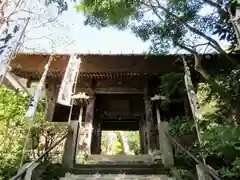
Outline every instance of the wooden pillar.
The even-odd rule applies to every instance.
[[[170,167],[174,166],[174,159],[173,154],[172,145],[171,141],[167,135],[168,131],[168,122],[162,122],[161,120],[159,108],[156,105],[156,110],[158,126],[159,134],[159,142],[160,150],[162,157],[162,161],[165,167]]]
[[[141,154],[145,154],[145,150],[144,152],[146,146],[145,145],[145,139],[144,132],[145,134],[144,129],[144,125],[141,119],[139,121],[139,131],[140,145],[140,152]]]
[[[47,102],[47,108],[46,108],[47,110],[45,115],[45,119],[48,121],[52,121],[54,113],[56,101],[57,100],[58,90],[59,88],[57,83],[52,80],[48,80],[47,84],[45,86],[45,91]]]
[[[97,141],[96,140],[97,132],[96,123],[96,119],[94,119],[93,124],[92,123],[93,127],[91,141],[91,154],[97,154],[96,149],[96,145]]]
[[[101,149],[101,119],[97,118],[95,118],[93,122],[92,140],[91,141],[91,154],[99,154]]]
[[[76,158],[75,160],[76,155],[78,142],[79,138],[79,127],[81,127],[83,110],[83,106],[82,108],[81,106],[79,114],[79,119],[77,120],[70,120],[70,124],[69,124],[67,137],[65,143],[63,156],[62,161],[62,165],[64,169],[71,169],[75,163]]]
[[[98,122],[97,120],[97,146],[96,150],[97,154],[100,154],[101,152],[101,120],[100,118]]]
[[[158,125],[155,121],[154,123],[154,127],[155,137],[154,135],[155,141],[155,148],[156,150],[160,150],[159,138],[159,134]]]
[[[154,126],[152,110],[152,103],[148,95],[148,91],[146,87],[145,89],[144,99],[145,107],[145,115],[147,134],[148,150],[148,154],[152,154],[153,150],[154,151],[155,148],[154,133],[155,135],[154,130]]]
[[[94,111],[95,100],[94,99],[87,105],[86,110],[86,120],[85,118],[86,125],[88,129],[88,133],[87,146],[87,151],[90,155],[91,151],[91,145],[92,139],[93,127]]]
[[[144,154],[148,154],[148,145],[147,132],[146,119],[145,120],[143,115],[143,123],[142,130],[143,134],[144,146]]]

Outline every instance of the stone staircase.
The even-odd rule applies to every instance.
[[[139,156],[131,155],[90,155],[87,159],[86,164],[81,164],[75,165],[73,169],[69,172],[64,175],[66,176],[59,179],[62,180],[124,180],[122,179],[129,180],[175,180],[175,178],[172,178],[165,174],[169,174],[169,170],[164,168],[163,165],[154,163],[151,156],[147,155],[137,155]]]
[[[69,173],[68,172],[64,178],[60,178],[60,180],[175,180],[175,178],[172,178],[166,175],[135,175],[117,174],[111,174],[103,175],[99,174],[89,175],[74,175]]]

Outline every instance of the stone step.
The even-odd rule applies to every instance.
[[[147,163],[128,163],[130,164],[122,163],[103,163],[101,164],[75,164],[74,167],[77,168],[81,169],[82,168],[112,168],[110,167],[118,168],[122,168],[126,167],[133,168],[163,168],[165,167],[161,164]]]
[[[135,175],[117,174],[108,174],[100,175],[102,174],[86,175],[78,175],[67,173],[66,173],[65,177],[60,178],[59,180],[176,180],[176,178],[173,178],[166,175]]]
[[[127,155],[121,154],[119,155],[89,155],[87,158],[86,163],[89,164],[95,164],[110,163],[115,164],[119,163],[123,164],[136,163],[152,163],[153,161],[153,160],[152,156],[148,155]]]
[[[97,174],[95,173],[102,174],[136,174],[141,175],[148,174],[164,174],[168,173],[169,170],[164,168],[162,165],[156,164],[148,164],[144,163],[146,164],[91,164],[79,165],[75,165],[73,169],[71,169],[71,173],[76,174]]]

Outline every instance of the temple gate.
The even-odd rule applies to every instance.
[[[161,83],[161,75],[170,72],[176,72],[183,71],[183,67],[177,56],[171,55],[167,56],[161,55],[154,56],[142,55],[109,55],[87,54],[78,56],[81,60],[81,64],[76,82],[75,96],[81,93],[86,93],[89,99],[75,99],[72,106],[67,106],[57,103],[57,99],[60,87],[70,56],[68,55],[53,55],[54,59],[51,64],[46,80],[45,89],[47,101],[47,107],[46,120],[56,122],[69,122],[69,131],[67,137],[63,159],[63,165],[67,168],[72,168],[75,163],[75,159],[76,153],[79,149],[89,155],[101,154],[101,131],[108,130],[139,131],[141,154],[154,156],[159,149],[159,151],[164,165],[170,167],[174,164],[171,144],[167,139],[168,120],[173,117],[189,115],[190,107],[187,100],[187,96],[179,97],[178,101],[170,101],[168,109],[161,109],[161,92],[159,92],[159,86]],[[11,72],[20,77],[28,79],[27,85],[30,86],[31,82],[39,81],[43,72],[44,66],[50,57],[48,54],[18,54],[16,58],[11,63]],[[205,63],[207,58],[202,62],[206,69],[216,68],[216,60],[220,65],[221,61],[218,56],[212,55],[210,63]],[[194,82],[200,81],[198,77],[194,72],[193,77]],[[156,97],[158,93],[160,96]]]

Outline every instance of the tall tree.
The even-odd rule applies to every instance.
[[[141,38],[144,41],[151,41],[152,43],[150,49],[152,52],[159,53],[168,53],[169,50],[178,49],[184,50],[195,55],[195,69],[207,80],[211,77],[201,65],[201,60],[198,56],[198,52],[203,52],[216,51],[222,54],[226,55],[226,59],[230,61],[233,66],[237,66],[238,63],[232,58],[227,55],[218,42],[212,35],[218,33],[223,40],[226,35],[228,40],[232,39],[225,34],[224,36],[220,31],[218,25],[221,20],[225,6],[226,2],[231,3],[231,1],[227,1],[199,0],[154,0],[144,1],[138,0],[120,1],[115,1],[101,0],[97,1],[87,0],[83,0],[82,3],[76,5],[76,8],[84,12],[86,17],[85,24],[100,28],[110,26],[120,29],[129,28],[134,32],[136,36]],[[235,42],[236,37],[232,36]],[[217,3],[220,6],[216,6]],[[231,24],[228,24],[230,28]]]
[[[164,51],[164,52],[172,46],[180,46],[181,49],[183,45],[189,46],[191,45],[197,47],[196,41],[200,39],[205,41],[211,47],[223,53],[223,51],[217,41],[211,37],[211,33],[213,33],[215,29],[214,25],[217,24],[218,18],[220,18],[220,14],[216,11],[217,8],[204,0],[165,0],[161,1],[157,0],[145,1],[136,1],[130,0],[126,2],[124,1],[115,1],[99,0],[101,1],[84,0],[82,3],[77,5],[76,8],[85,12],[86,18],[85,24],[101,28],[101,27],[112,26],[122,29],[123,28],[131,28],[135,34],[143,40],[150,40],[153,42],[152,47],[152,51]],[[203,12],[205,8],[209,12]],[[197,45],[202,47],[202,43]]]

